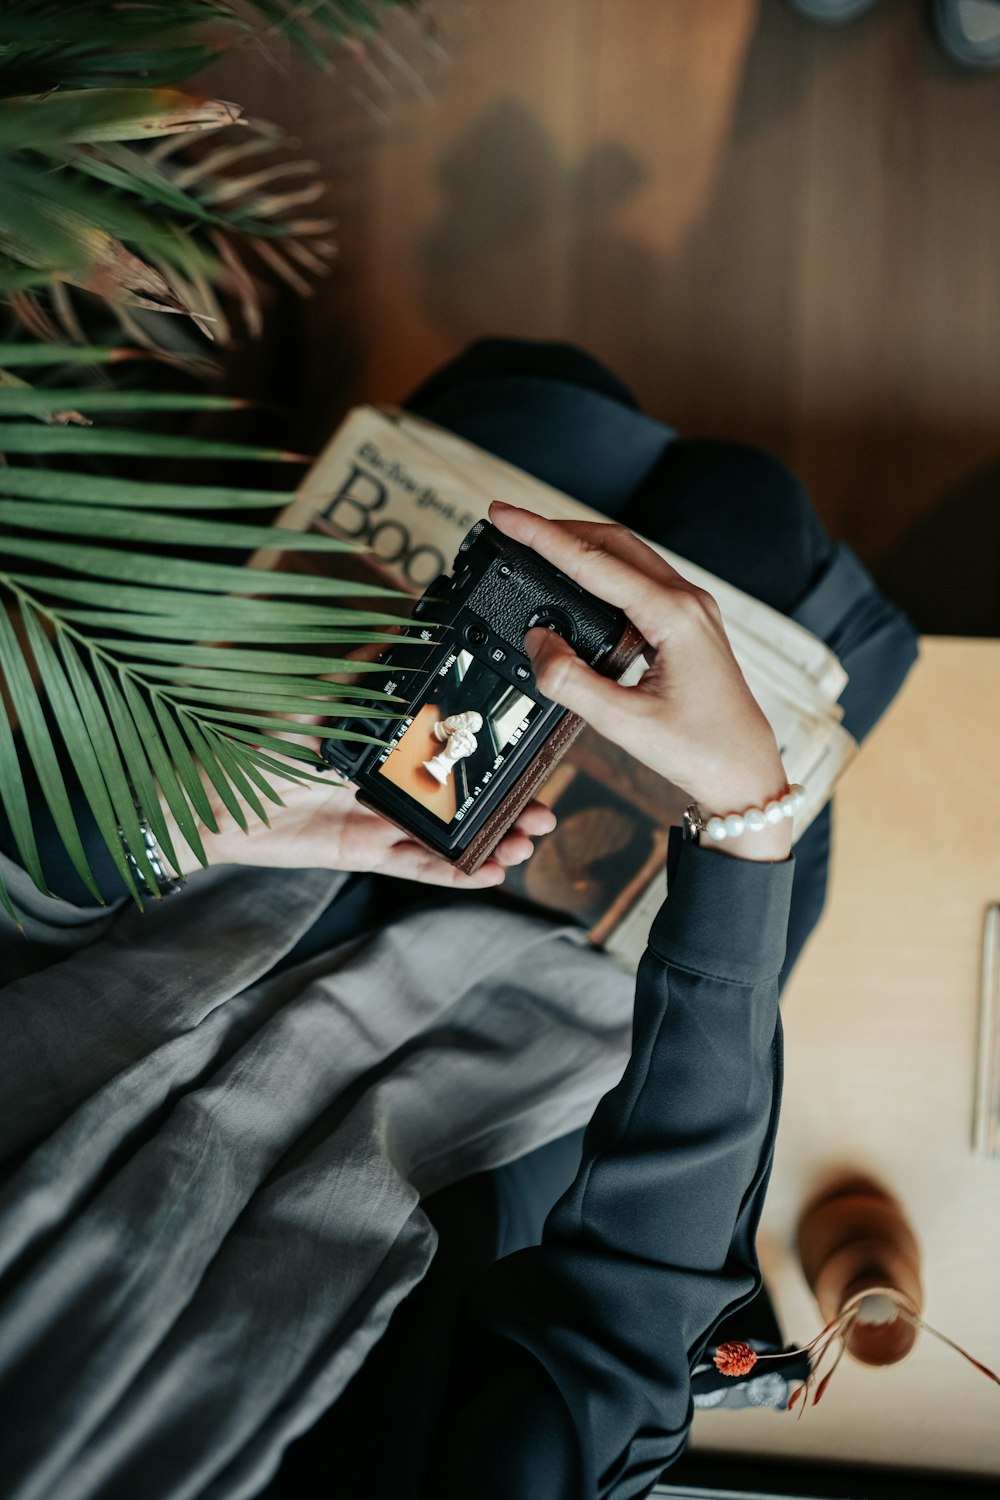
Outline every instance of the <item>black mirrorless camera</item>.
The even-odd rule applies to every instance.
[[[335,727],[380,738],[379,746],[341,739],[325,739],[320,750],[325,760],[359,786],[359,799],[462,870],[473,872],[491,853],[580,731],[583,721],[539,693],[522,641],[533,626],[549,627],[564,637],[584,660],[603,675],[619,679],[643,649],[643,640],[622,612],[597,599],[533,551],[507,538],[485,520],[473,527],[461,544],[451,576],[440,577],[414,605],[405,643],[391,646],[379,659],[388,668],[382,688],[409,701],[399,720],[350,718]]]

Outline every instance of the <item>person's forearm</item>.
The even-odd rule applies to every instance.
[[[547,1500],[642,1494],[683,1445],[689,1420],[689,1370],[717,1320],[754,1294],[758,1281],[753,1238],[773,1147],[781,1075],[777,993],[792,867],[740,864],[709,850],[686,850],[639,975],[633,1056],[620,1084],[601,1103],[588,1132],[579,1176],[547,1221],[542,1245],[499,1262],[483,1279],[470,1308],[468,1357],[457,1369],[459,1403],[439,1437],[430,1496],[477,1492],[487,1500],[513,1500],[529,1491],[531,1473],[545,1473]]]

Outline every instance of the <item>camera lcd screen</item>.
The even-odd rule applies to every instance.
[[[434,685],[416,714],[395,733],[377,768],[379,773],[446,825],[459,824],[498,775],[536,717],[542,712],[541,705],[504,680],[488,665],[464,649],[450,655],[441,665]]]

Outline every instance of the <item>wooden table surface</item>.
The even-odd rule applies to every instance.
[[[1000,899],[1000,641],[924,638],[921,659],[896,703],[848,772],[836,799],[834,864],[827,911],[785,994],[786,1083],[776,1162],[761,1234],[762,1261],[787,1337],[806,1341],[820,1330],[817,1310],[800,1273],[793,1246],[799,1210],[830,1173],[859,1168],[883,1181],[904,1206],[924,1250],[925,1318],[1000,1371],[1000,1161],[978,1160],[971,1148],[984,908]],[[796,1418],[768,1411],[698,1413],[694,1447],[1000,1475],[1000,1390],[926,1333],[904,1363],[882,1371],[843,1361],[820,1406]]]

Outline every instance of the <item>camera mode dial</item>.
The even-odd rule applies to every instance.
[[[486,524],[485,520],[480,520],[470,529],[460,544],[458,551],[459,555],[468,551],[483,530]]]

